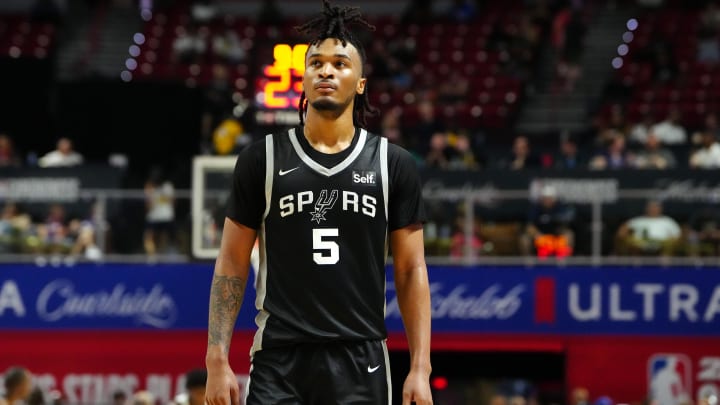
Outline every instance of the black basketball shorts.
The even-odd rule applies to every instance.
[[[385,341],[338,341],[321,343],[306,343],[278,348],[263,349],[255,353],[252,360],[246,401],[246,405],[338,405],[359,404],[376,405],[390,403],[391,387],[388,353]]]

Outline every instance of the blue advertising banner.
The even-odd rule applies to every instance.
[[[429,268],[434,332],[665,335],[720,335],[720,271],[689,268],[588,268],[584,267],[542,268],[505,267],[479,268],[442,266]],[[70,267],[40,267],[32,265],[5,265],[0,268],[0,330],[65,330],[82,329],[179,330],[202,329],[206,327],[212,266],[206,264],[150,265],[83,264]],[[392,271],[388,271],[387,324],[389,331],[402,331],[403,327],[392,279]],[[237,329],[254,330],[254,292],[251,279],[237,324]]]

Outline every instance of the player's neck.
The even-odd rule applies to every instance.
[[[353,124],[352,115],[346,118],[345,116],[330,118],[324,116],[314,111],[308,111],[308,115],[303,129],[304,135],[312,147],[318,151],[324,153],[337,153],[342,151],[351,145],[355,132],[355,128]]]

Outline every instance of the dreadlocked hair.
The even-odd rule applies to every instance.
[[[329,0],[323,0],[324,11],[309,21],[294,28],[302,34],[317,35],[310,43],[311,46],[317,45],[327,38],[335,38],[341,41],[344,47],[350,42],[357,50],[364,66],[366,55],[362,44],[347,27],[351,24],[359,24],[373,32],[376,28],[362,17],[359,7],[347,6],[343,7],[331,5]],[[355,94],[353,113],[354,124],[363,127],[367,126],[367,116],[377,114],[378,110],[369,103],[367,87],[362,94]],[[307,103],[306,94],[303,90],[298,105],[300,124],[304,126],[304,117],[307,110]]]

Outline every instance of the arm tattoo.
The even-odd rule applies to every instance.
[[[208,335],[208,345],[220,345],[225,353],[228,353],[232,334],[236,320],[244,295],[246,280],[239,277],[231,277],[218,275],[214,275],[211,288],[210,297],[210,305]]]

